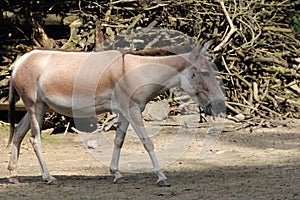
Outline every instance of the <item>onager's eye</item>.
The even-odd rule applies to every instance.
[[[210,73],[207,71],[203,71],[205,72],[201,72],[201,75],[206,78],[209,78],[210,77]]]

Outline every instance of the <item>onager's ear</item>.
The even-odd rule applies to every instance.
[[[200,44],[197,44],[193,49],[191,52],[190,56],[189,57],[190,60],[193,61],[194,61],[200,56],[202,47],[201,46]]]
[[[203,57],[207,56],[207,51],[211,46],[214,42],[214,40],[210,40],[206,42],[205,42],[203,46],[201,45],[203,44],[197,44],[193,49],[191,53],[189,58],[190,58],[191,61],[195,61],[195,60],[200,58],[201,55]]]
[[[207,51],[211,46],[214,42],[214,40],[210,40],[204,44],[202,48],[200,53],[205,56],[207,55]]]

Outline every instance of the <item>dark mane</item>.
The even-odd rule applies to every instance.
[[[190,52],[193,49],[189,46],[171,46],[169,47],[157,48],[153,48],[149,49],[139,50],[127,52],[127,54],[143,56],[168,56],[181,54]]]

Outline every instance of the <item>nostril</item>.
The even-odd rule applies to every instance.
[[[204,108],[204,112],[209,115],[217,115],[223,113],[225,113],[226,109],[226,107],[225,100],[223,99],[216,99],[212,101],[207,103],[203,108]]]
[[[212,113],[212,104],[210,103],[206,105],[205,109],[205,113],[209,115]]]

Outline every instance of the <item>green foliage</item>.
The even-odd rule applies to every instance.
[[[293,21],[292,28],[295,32],[300,33],[300,21],[298,17],[297,16],[293,16],[292,19]]]

